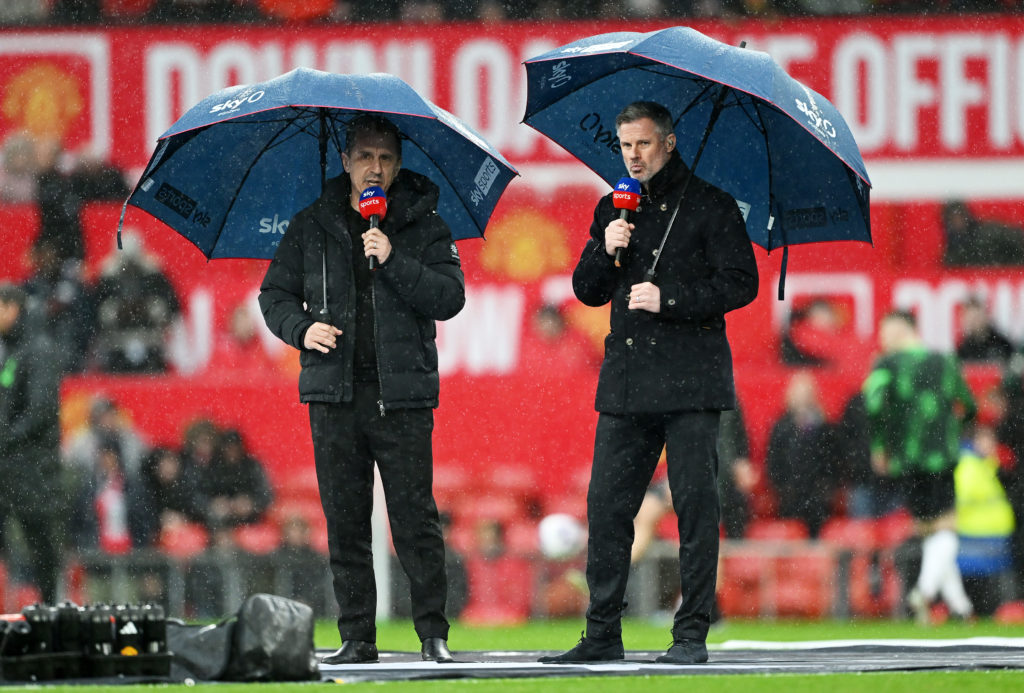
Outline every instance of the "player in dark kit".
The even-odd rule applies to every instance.
[[[922,540],[922,558],[919,578],[906,599],[919,621],[927,622],[931,602],[941,594],[954,614],[962,618],[969,618],[974,610],[964,589],[957,563],[958,544],[953,473],[959,457],[961,422],[972,420],[976,412],[975,403],[955,357],[929,351],[921,344],[913,314],[897,311],[884,316],[879,327],[879,342],[883,353],[862,387],[871,433],[872,465],[877,474],[894,478],[901,489]]]

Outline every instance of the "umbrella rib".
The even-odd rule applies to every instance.
[[[771,145],[770,140],[767,136],[767,127],[762,116],[760,103],[756,100],[752,100],[751,105],[757,117],[755,126],[760,125],[760,131],[765,135],[764,139],[765,149],[765,158],[767,162],[767,177],[769,208],[768,243],[768,249],[770,253],[772,246],[773,233],[775,225],[772,221],[773,217],[774,196],[773,195],[773,173],[772,168]],[[785,229],[780,225],[783,236],[782,241],[785,248]]]
[[[408,140],[413,143],[416,147],[437,169],[440,174],[444,179],[456,191],[458,187],[445,170],[441,168],[430,154],[414,140]],[[484,229],[480,229],[472,213],[460,195],[455,195],[456,199],[461,203],[468,213],[474,224],[480,232],[482,238]],[[490,153],[484,152],[489,157]]]
[[[711,81],[707,81],[706,85],[699,95],[693,98],[688,105],[684,108],[675,121],[674,126],[678,124],[679,120],[683,118],[686,114],[700,103],[704,102],[708,99],[710,91],[716,82]]]
[[[285,122],[284,126],[280,128],[260,150],[246,169],[239,182],[224,213],[223,220],[211,245],[211,255],[218,242],[231,211],[239,196],[239,194],[255,165],[266,152],[270,150],[281,133],[286,131],[289,126],[304,113],[298,112],[293,118],[274,122]]]

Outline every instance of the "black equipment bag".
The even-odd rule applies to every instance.
[[[175,668],[171,675],[176,678],[190,677],[205,680],[253,681],[290,681],[319,679],[313,640],[314,622],[312,608],[297,601],[269,594],[254,594],[246,600],[236,614],[214,625],[202,627],[168,624],[168,649],[173,653]]]

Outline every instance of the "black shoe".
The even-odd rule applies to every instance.
[[[331,665],[366,663],[378,662],[378,651],[374,642],[353,640],[348,640],[337,651],[322,658],[321,663]]]
[[[421,655],[423,661],[432,661],[440,663],[453,662],[454,659],[447,645],[447,641],[443,638],[437,637],[433,637],[422,640]]]
[[[660,656],[655,659],[656,663],[676,664],[683,665],[706,663],[708,660],[708,654],[706,645],[703,641],[692,639],[682,639],[674,642],[665,654]]]
[[[624,659],[624,650],[621,638],[602,639],[583,636],[575,647],[560,655],[543,656],[537,660],[541,663],[550,663],[557,664],[620,660]]]

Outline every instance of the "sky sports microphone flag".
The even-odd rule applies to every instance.
[[[628,222],[630,212],[635,212],[639,205],[641,193],[640,181],[629,176],[620,178],[614,189],[612,197],[614,207],[620,210],[620,219]],[[615,267],[621,267],[623,248],[617,248],[615,256]]]
[[[387,199],[384,190],[378,186],[370,186],[365,189],[360,196],[359,207],[359,211],[362,217],[369,221],[370,228],[379,227],[380,220],[384,218],[387,212]],[[369,256],[369,268],[372,270],[376,269],[376,256]]]
[[[402,167],[425,175],[441,188],[437,210],[456,240],[482,236],[499,198],[517,172],[493,146],[461,120],[428,101],[399,78],[389,74],[346,75],[300,68],[265,82],[231,87],[212,94],[188,110],[161,136],[145,170],[122,210],[122,224],[129,205],[144,210],[192,242],[209,258],[272,258],[292,217],[319,197],[326,180],[341,175],[347,123],[361,114],[377,114],[390,120],[402,132]]]

